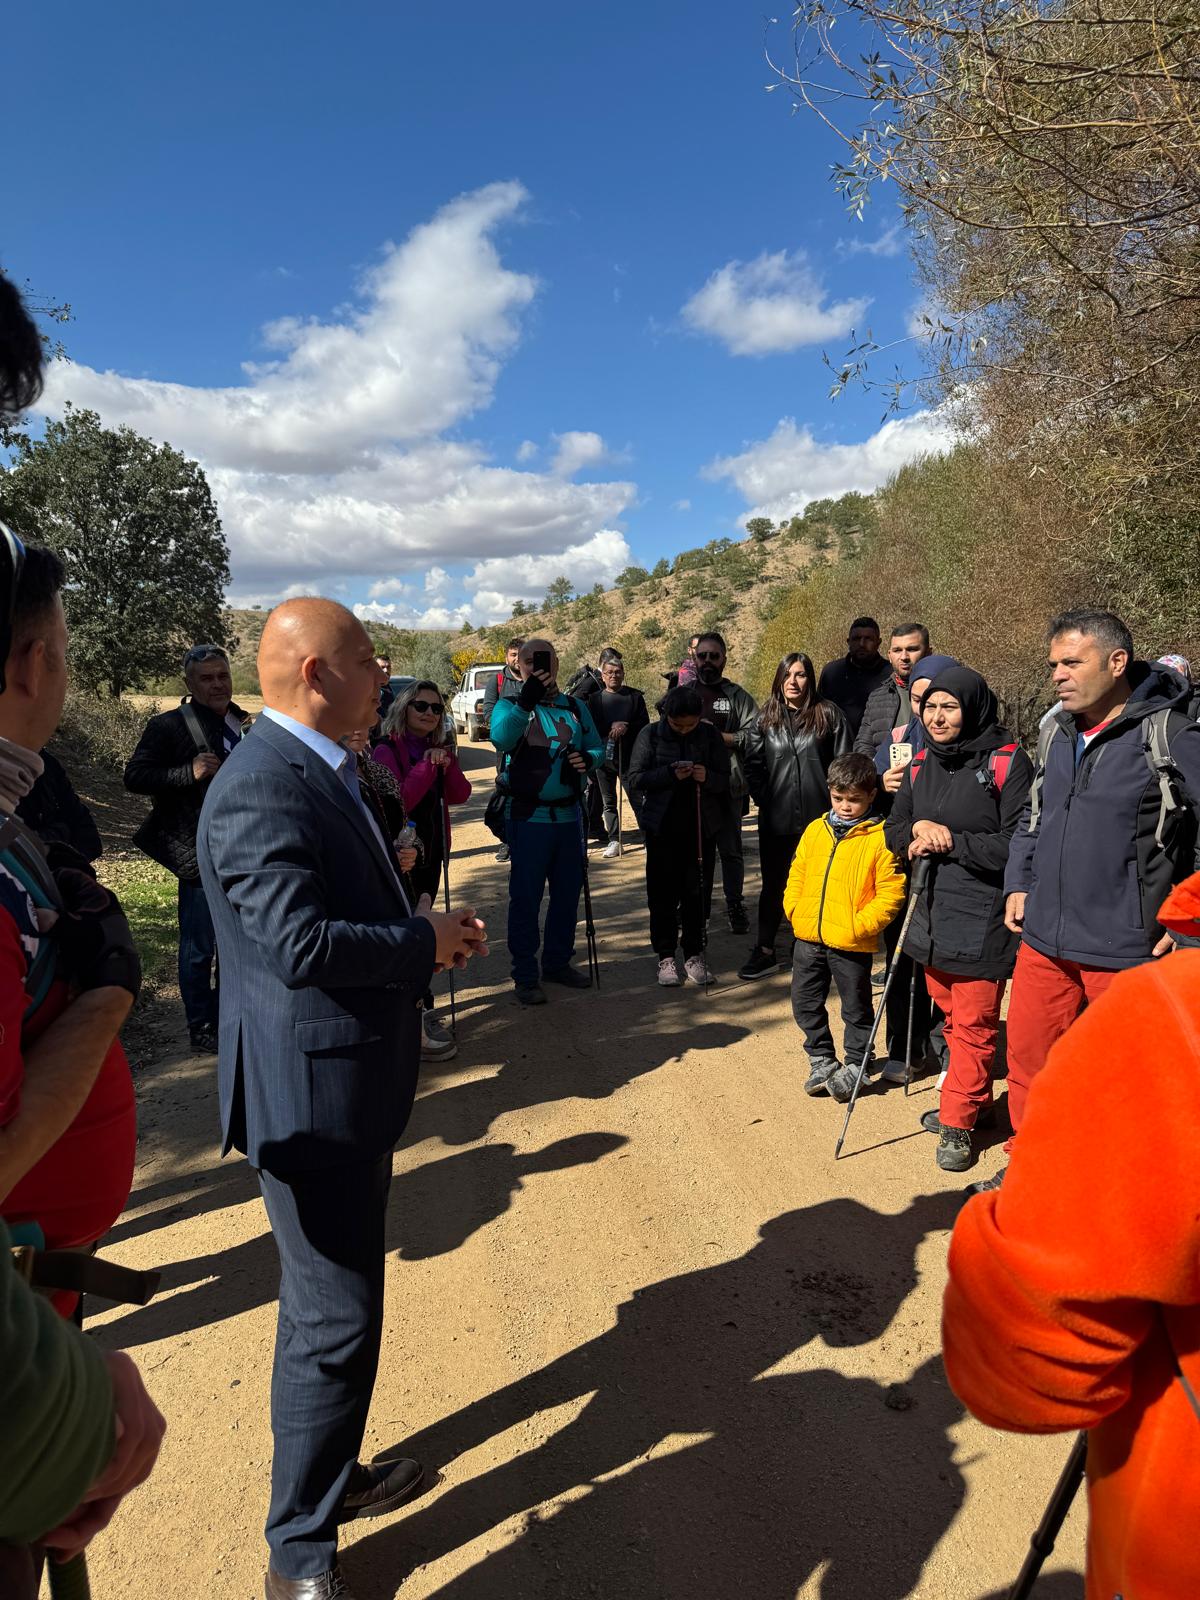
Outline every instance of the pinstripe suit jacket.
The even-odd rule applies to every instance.
[[[257,1167],[282,1174],[377,1159],[396,1144],[407,1121],[415,1092],[420,1052],[419,1003],[433,973],[435,940],[430,924],[408,917],[395,877],[368,822],[337,775],[299,738],[263,717],[215,774],[204,801],[197,842],[201,876],[215,926],[220,964],[219,1081],[224,1153],[236,1146]]]

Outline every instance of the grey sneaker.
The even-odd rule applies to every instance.
[[[938,1136],[942,1130],[938,1108],[931,1108],[920,1117],[920,1125],[926,1131]],[[975,1124],[975,1128],[986,1130],[996,1126],[997,1114],[995,1103],[980,1109]]]
[[[507,863],[511,857],[508,844],[501,844],[494,854],[494,860],[499,863]]]
[[[860,1063],[847,1063],[839,1068],[830,1078],[827,1090],[838,1103],[845,1104],[851,1099],[858,1076]],[[860,1093],[870,1085],[870,1062],[864,1074]]]
[[[938,1147],[936,1153],[936,1164],[942,1170],[952,1172],[962,1172],[969,1168],[972,1161],[971,1138],[969,1131],[943,1124],[940,1130]]]
[[[685,972],[688,979],[694,983],[702,985],[709,984],[714,981],[712,972],[708,967],[704,954],[698,954],[686,959],[684,965]]]
[[[612,840],[606,846],[602,852],[602,859],[612,859],[620,857],[622,853],[619,840]]]
[[[674,955],[659,959],[657,970],[657,982],[660,987],[678,987],[681,983],[678,967]]]
[[[422,1031],[421,1060],[445,1061],[453,1059],[457,1054],[457,1044],[434,1011],[425,1011],[422,1015]]]
[[[814,1096],[827,1092],[829,1078],[839,1069],[839,1063],[835,1060],[818,1058],[810,1061],[809,1075],[803,1086],[806,1094]]]

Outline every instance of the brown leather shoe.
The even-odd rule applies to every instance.
[[[344,1523],[360,1518],[373,1518],[388,1514],[414,1495],[421,1485],[424,1475],[422,1466],[413,1459],[393,1458],[366,1464],[357,1464],[351,1476],[338,1521]]]
[[[356,1600],[336,1564],[332,1570],[315,1577],[296,1579],[288,1579],[281,1576],[272,1569],[268,1570],[265,1589],[266,1600]]]

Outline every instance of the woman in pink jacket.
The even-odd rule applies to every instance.
[[[389,769],[398,780],[409,820],[417,828],[419,859],[410,876],[418,896],[428,894],[436,906],[445,860],[443,845],[448,850],[451,834],[448,808],[464,803],[473,791],[452,748],[446,744],[444,697],[435,684],[422,680],[403,690],[390,707],[383,726],[383,737],[373,752],[374,759]]]

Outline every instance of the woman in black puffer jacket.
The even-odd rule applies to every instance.
[[[783,912],[783,895],[796,846],[808,825],[830,808],[826,773],[831,759],[852,749],[853,735],[840,709],[831,702],[817,697],[815,668],[807,655],[797,652],[784,656],[775,672],[770,697],[746,731],[744,764],[751,795],[758,806],[761,888],[758,909],[758,941],[737,976],[750,980],[779,970],[774,944]]]
[[[1005,927],[1004,874],[1011,840],[1032,784],[1033,763],[998,723],[996,697],[978,673],[955,666],[934,677],[919,706],[927,742],[896,794],[885,832],[891,848],[911,859],[929,856],[932,870],[915,908],[904,951],[924,967],[929,996],[944,1013],[949,1062],[938,1109],[925,1114],[923,1126],[940,1135],[936,1162],[943,1170],[964,1171],[971,1163],[971,1131],[992,1100],[991,1085],[1003,994],[1014,963],[1019,938]]]

